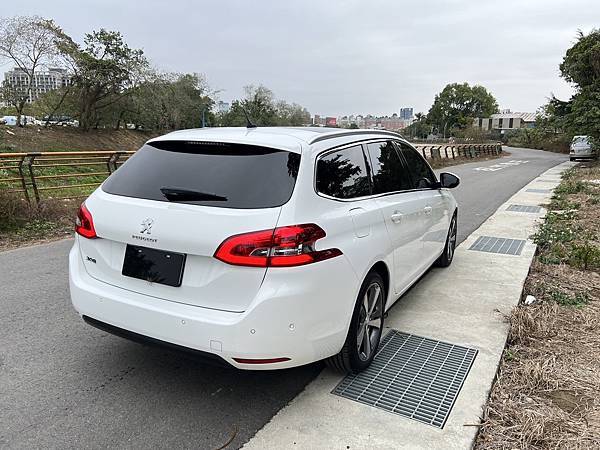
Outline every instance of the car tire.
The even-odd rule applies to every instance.
[[[570,161],[575,161],[575,158],[571,157],[570,156]]]
[[[346,340],[340,352],[325,360],[326,364],[335,371],[343,373],[357,373],[367,368],[371,363],[377,351],[380,342],[383,329],[384,313],[386,294],[386,286],[381,276],[375,272],[369,272],[362,285],[355,305]]]
[[[437,260],[436,259],[435,265],[439,267],[447,267],[451,265],[453,258],[455,250],[457,237],[457,213],[455,212],[451,221],[445,245],[443,252]]]

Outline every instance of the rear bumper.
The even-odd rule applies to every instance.
[[[359,285],[358,279],[344,256],[306,266],[269,271],[258,294],[247,311],[240,313],[215,310],[158,299],[133,292],[97,280],[87,275],[79,251],[79,247],[76,242],[69,255],[69,283],[73,306],[87,322],[106,331],[134,340],[167,345],[212,355],[239,369],[269,370],[292,367],[316,361],[337,353],[343,345]],[[288,361],[266,364],[248,364],[235,362],[234,358],[253,359],[289,358]]]
[[[593,159],[596,157],[596,153],[595,152],[589,153],[577,153],[571,150],[569,154],[571,158],[584,159]]]

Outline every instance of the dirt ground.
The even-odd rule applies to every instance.
[[[108,129],[92,130],[88,132],[82,132],[78,128],[55,126],[47,128],[32,125],[21,128],[12,126],[0,125],[0,152],[29,152],[62,151],[120,150],[127,151],[137,150],[149,139],[158,134],[131,130],[112,130]]]
[[[524,302],[514,309],[509,318],[511,329],[496,380],[491,393],[475,448],[482,449],[600,449],[600,164],[583,164],[567,173],[548,208],[550,212],[534,239],[538,245],[538,250],[523,292],[523,301],[530,295],[535,296],[535,302],[528,305]]]

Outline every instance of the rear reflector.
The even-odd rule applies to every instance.
[[[302,224],[298,225],[279,227],[274,229],[257,231],[233,236],[227,239],[222,243],[214,254],[215,258],[232,265],[259,267],[287,267],[304,265],[332,258],[343,254],[340,250],[335,248],[322,250],[315,250],[315,242],[326,236],[325,231],[316,224]]]
[[[266,364],[277,363],[281,362],[290,361],[290,358],[284,357],[279,357],[281,358],[261,359],[253,359],[237,358],[233,358],[234,361],[241,364]]]

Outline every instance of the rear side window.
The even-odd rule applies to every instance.
[[[437,180],[431,168],[417,151],[406,144],[402,143],[397,143],[400,150],[407,163],[413,183],[413,189],[423,189],[430,188]]]
[[[249,145],[203,142],[169,141],[157,141],[145,145],[138,151],[121,167],[106,180],[102,187],[104,191],[112,194],[144,199],[185,203],[208,206],[243,209],[264,208],[280,206],[288,201],[293,191],[298,173],[300,154],[269,148]]]
[[[410,176],[403,165],[394,145],[391,141],[387,141],[368,144],[367,147],[370,158],[374,192],[376,194],[400,191],[412,189],[412,182]]]
[[[362,147],[359,145],[330,153],[318,160],[317,164],[316,183],[317,191],[323,194],[337,198],[344,199],[348,199],[370,195],[371,193],[371,188],[364,155]]]

